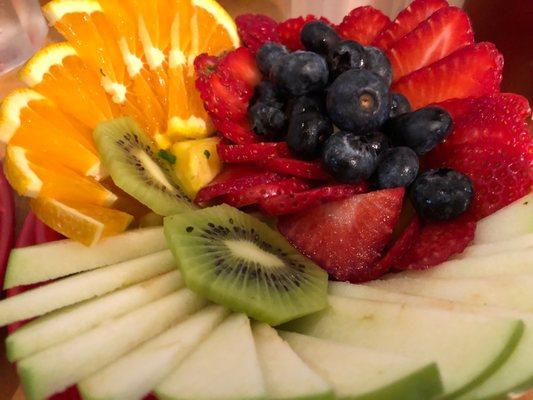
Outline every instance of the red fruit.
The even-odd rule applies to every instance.
[[[476,226],[475,222],[463,217],[450,221],[426,223],[415,237],[410,239],[411,245],[408,249],[404,249],[403,254],[392,262],[392,267],[398,270],[404,270],[408,269],[419,270],[426,269],[440,264],[448,260],[451,256],[461,253],[470,243],[474,238]],[[412,232],[407,232],[406,235],[412,234]]]
[[[249,188],[234,194],[224,196],[223,202],[238,208],[259,203],[260,200],[270,198],[274,196],[278,197],[281,195],[296,193],[306,190],[310,188],[310,184],[307,182],[298,178],[290,178],[284,180],[260,185]]]
[[[357,194],[364,193],[367,189],[367,184],[363,183],[356,186],[352,185],[340,185],[328,186],[298,193],[283,194],[260,201],[260,206],[263,212],[269,215],[275,216],[280,215],[292,214],[303,211],[321,204],[346,198]]]
[[[502,76],[503,62],[503,57],[493,44],[485,42],[463,47],[443,59],[410,74],[405,76],[392,85],[392,90],[404,94],[408,99],[414,109],[433,103],[455,98],[477,97],[499,91]]]
[[[404,188],[398,188],[371,192],[350,197],[346,199],[320,205],[300,213],[279,218],[278,227],[281,233],[302,253],[313,260],[334,278],[341,281],[360,282],[368,280],[373,275],[372,270],[375,263],[381,256],[381,252],[390,239],[395,225],[401,212]]]
[[[286,175],[299,177],[314,180],[328,180],[332,178],[325,172],[320,163],[303,161],[289,158],[271,158],[261,163],[261,165],[264,169]]]
[[[14,244],[15,226],[14,201],[11,189],[4,175],[2,168],[0,168],[0,280],[3,280],[5,269],[10,251]]]
[[[199,191],[194,201],[199,204],[208,202],[219,196],[236,193],[248,188],[267,183],[277,181],[282,179],[277,173],[261,171],[255,168],[248,166],[236,166],[232,165],[225,168],[210,184]]]
[[[474,42],[474,37],[468,14],[456,7],[447,7],[439,10],[421,23],[412,31],[394,43],[386,53],[392,65],[393,71],[393,81],[443,58],[461,48]]]
[[[249,94],[250,98],[253,94],[253,88],[261,81],[262,76],[257,67],[254,55],[250,50],[244,47],[240,47],[226,54],[221,60],[217,67],[217,72],[221,77],[223,81],[230,85],[237,82],[246,86],[247,88],[252,89]]]
[[[306,17],[302,17],[292,18],[287,20],[283,22],[278,25],[278,31],[280,42],[285,45],[288,49],[292,51],[299,50],[303,49],[304,47],[300,39],[300,33],[304,25],[308,22],[318,20],[322,21],[328,24],[333,26],[330,21],[322,17],[318,18],[312,15],[307,15]]]
[[[234,143],[251,143],[260,141],[260,139],[251,129],[247,120],[245,119],[238,121],[234,121],[223,119],[212,118],[214,124],[217,130],[219,135],[230,141]]]
[[[435,12],[441,8],[448,6],[447,0],[414,0],[409,6],[398,14],[397,18],[381,31],[377,36],[373,42],[373,45],[385,50],[389,48],[392,44],[417,27],[419,23],[425,20]]]
[[[286,142],[277,142],[275,143],[265,142],[257,143],[235,145],[230,145],[222,143],[217,146],[218,153],[223,162],[232,163],[252,162],[263,161],[273,157],[286,157],[290,155]]]
[[[214,72],[216,71],[218,64],[220,60],[218,57],[210,55],[206,53],[204,53],[197,56],[194,61],[194,66],[197,77],[197,79],[201,79],[204,82],[206,82],[208,77]]]
[[[260,14],[244,14],[239,16],[235,20],[239,35],[244,45],[254,53],[265,43],[270,42],[279,42],[279,35],[277,29],[278,23],[268,16]]]
[[[391,23],[390,19],[380,11],[370,6],[364,6],[353,9],[349,14],[345,16],[343,20],[336,30],[342,38],[354,40],[364,45],[368,45],[374,40],[378,33]]]

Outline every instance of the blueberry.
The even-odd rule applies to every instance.
[[[318,54],[327,55],[332,48],[340,41],[340,38],[336,31],[329,25],[321,21],[312,21],[305,24],[301,31],[300,36],[302,43],[307,50]]]
[[[390,140],[388,136],[380,132],[376,132],[365,136],[366,142],[374,149],[379,160],[383,159],[382,158],[391,146]]]
[[[328,81],[329,74],[326,62],[322,57],[315,53],[303,51],[296,51],[296,52],[283,56],[281,60],[275,65],[272,71],[272,80],[281,88],[294,97],[303,95],[324,89]]]
[[[255,133],[270,139],[278,138],[285,130],[287,121],[284,112],[280,109],[269,104],[259,102],[248,109],[248,116],[251,126]]]
[[[419,167],[419,162],[418,157],[414,151],[407,147],[397,147],[388,150],[378,166],[374,175],[374,181],[375,185],[378,189],[382,189],[398,187],[405,187],[410,185],[415,179],[418,173]]]
[[[317,93],[309,95],[297,97],[289,101],[287,105],[287,114],[291,118],[295,115],[310,112],[317,112],[326,115],[325,97],[324,93]]]
[[[466,176],[454,170],[446,168],[428,170],[423,173],[415,180],[410,189],[410,198],[413,205],[418,214],[422,217],[429,220],[449,220],[457,217],[466,211],[471,203],[473,197],[474,191],[471,180]]]
[[[254,95],[251,101],[251,104],[254,104],[258,102],[265,103],[281,109],[283,106],[283,97],[277,88],[276,85],[269,81],[262,81],[255,87],[254,91]]]
[[[369,47],[365,47],[366,59],[365,68],[369,70],[382,78],[387,86],[390,86],[392,82],[392,67],[390,62],[388,58],[383,51],[375,47],[367,46]]]
[[[328,63],[332,77],[335,78],[342,74],[342,73],[352,69],[361,69],[365,66],[366,60],[366,53],[364,47],[360,44],[351,40],[345,40],[340,42],[332,49],[328,55]]]
[[[393,92],[391,95],[391,108],[389,118],[393,118],[400,115],[411,111],[411,106],[407,98],[401,93]]]
[[[280,44],[276,43],[266,43],[260,47],[256,54],[256,60],[258,67],[263,74],[263,75],[268,77],[273,67],[276,63],[279,60],[285,55],[289,53],[286,47]]]
[[[440,143],[452,132],[453,126],[453,122],[449,112],[439,107],[429,106],[420,109],[416,111],[403,114],[389,120],[387,124],[387,130],[390,134],[395,144],[402,145],[412,148],[418,155],[422,155],[428,152],[434,148]]]
[[[340,131],[332,135],[325,143],[322,156],[323,164],[326,170],[336,179],[343,182],[352,183],[356,183],[369,178],[377,167],[378,157],[374,148],[370,145],[365,137],[361,137],[345,131]]]
[[[314,159],[319,155],[323,143],[333,132],[333,126],[330,120],[316,112],[308,112],[294,115],[290,121],[287,136],[287,144],[290,150],[298,157],[304,159]]]
[[[346,130],[354,133],[358,135],[368,134],[379,129],[388,117],[390,110],[390,99],[389,90],[383,81],[378,76],[371,72],[366,70],[350,70],[340,75],[329,88],[326,102],[328,113],[334,124],[342,130]]]

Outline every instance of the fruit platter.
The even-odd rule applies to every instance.
[[[526,97],[500,91],[504,58],[493,43],[476,41],[468,14],[444,0],[415,0],[391,19],[373,6],[356,7],[338,22],[314,15],[295,16],[283,21],[248,12],[233,19],[215,0],[52,0],[43,7],[44,16],[65,40],[41,48],[18,72],[24,87],[7,94],[0,106],[0,140],[6,149],[0,176],[0,274],[5,296],[0,302],[0,326],[7,326],[6,355],[16,368],[26,400],[158,400],[329,399],[386,400],[503,400],[533,390],[533,140],[527,124],[532,112]],[[15,240],[13,195],[28,198],[31,210]]]

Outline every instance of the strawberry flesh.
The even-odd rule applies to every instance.
[[[325,18],[321,17],[319,18],[312,15],[308,15],[304,17],[301,16],[294,18],[289,19],[283,22],[278,25],[278,31],[280,42],[286,46],[289,50],[293,51],[305,49],[301,41],[300,36],[301,31],[304,25],[308,22],[319,20],[333,26],[330,21]]]
[[[347,15],[344,18],[340,25],[338,26],[337,31],[342,38],[356,41],[364,45],[369,45],[374,40],[378,33],[391,23],[390,19],[380,11],[370,6],[362,6],[354,9]]]
[[[280,174],[314,180],[330,180],[331,178],[325,171],[319,162],[311,162],[287,158],[276,157],[267,160],[261,163],[261,166],[266,170],[279,173]]]
[[[265,142],[255,143],[235,145],[231,145],[220,143],[217,147],[218,153],[222,161],[229,163],[233,163],[252,162],[263,161],[273,157],[288,157],[290,154],[286,142],[279,142],[275,143]]]
[[[249,143],[259,142],[260,138],[252,131],[250,126],[247,120],[243,119],[244,120],[234,121],[224,119],[212,118],[214,124],[216,128],[219,135],[231,142],[240,144]]]
[[[277,29],[278,23],[268,16],[260,14],[245,14],[238,16],[235,20],[239,36],[246,47],[250,49],[254,53],[264,44],[268,42],[279,42],[279,35]]]

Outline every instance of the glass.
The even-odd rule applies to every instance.
[[[48,28],[40,9],[39,0],[0,0],[0,75],[9,71],[23,63],[38,49],[42,46],[46,38]]]

